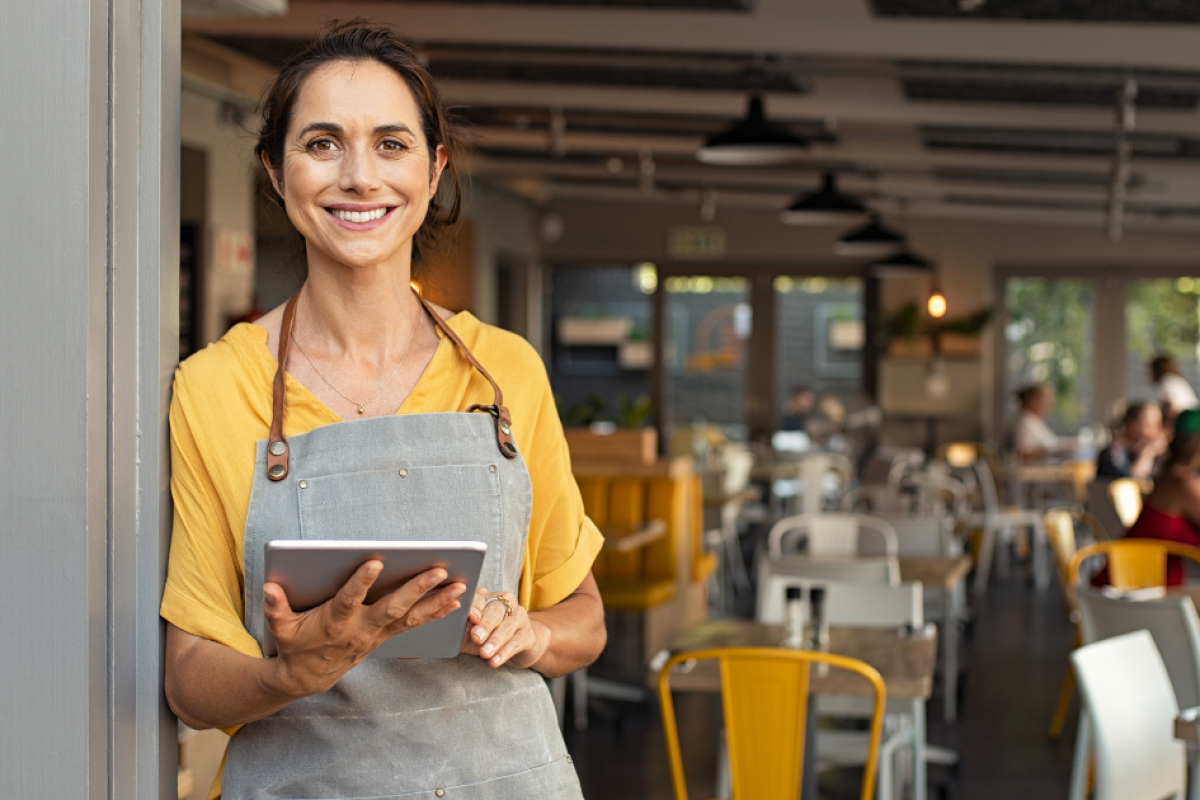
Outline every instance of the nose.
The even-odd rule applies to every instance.
[[[350,146],[345,150],[345,155],[341,161],[341,171],[339,177],[339,188],[344,191],[366,194],[379,187],[379,173],[373,157],[369,147]]]

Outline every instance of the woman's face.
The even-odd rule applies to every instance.
[[[406,83],[393,70],[375,61],[330,63],[318,69],[301,85],[284,145],[282,168],[270,176],[285,203],[290,220],[306,241],[310,266],[316,261],[326,260],[352,268],[370,267],[394,261],[409,265],[412,238],[423,221],[447,157],[441,146],[431,155],[423,134],[420,112]]]

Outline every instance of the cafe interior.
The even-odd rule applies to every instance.
[[[1161,483],[1190,484],[1170,467],[1179,443],[1200,432],[1193,387],[1200,386],[1200,4],[1178,0],[360,0],[184,0],[181,105],[180,358],[285,301],[300,284],[296,231],[264,192],[266,178],[252,156],[258,100],[277,67],[331,20],[359,17],[392,25],[425,63],[472,137],[464,218],[433,256],[423,295],[526,337],[546,364],[585,508],[606,539],[593,570],[605,603],[608,647],[592,667],[549,682],[566,740],[588,799],[712,798],[1114,798],[1200,797],[1200,627],[1185,564],[1200,561],[1200,518],[1172,512]],[[207,798],[228,737],[180,727],[180,798]],[[1148,511],[1178,522],[1187,535],[1158,535]]]

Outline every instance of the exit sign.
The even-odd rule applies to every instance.
[[[725,252],[725,234],[722,228],[714,226],[703,226],[699,227],[675,227],[668,230],[667,252],[672,259],[709,259],[722,257]]]

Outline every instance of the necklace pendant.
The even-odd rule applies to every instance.
[[[364,412],[363,404],[359,404],[357,410],[358,414],[363,414]]]

